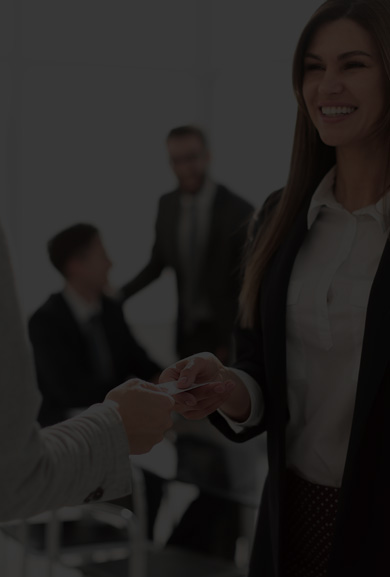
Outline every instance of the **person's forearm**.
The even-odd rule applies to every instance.
[[[3,460],[8,466],[3,470],[1,483],[3,499],[0,505],[0,522],[31,516],[44,511],[64,506],[83,504],[86,500],[105,500],[125,496],[131,492],[131,470],[128,443],[120,417],[116,410],[106,403],[92,407],[79,416],[57,425],[40,430],[33,426],[26,442],[25,451],[16,455],[4,455]]]
[[[244,422],[249,418],[251,410],[251,399],[247,388],[238,375],[232,370],[227,367],[224,370],[224,381],[233,381],[236,385],[229,397],[229,399],[219,408],[223,413],[231,419],[239,423]]]

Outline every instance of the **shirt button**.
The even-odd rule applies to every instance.
[[[89,502],[98,500],[103,496],[104,492],[103,488],[102,487],[98,487],[94,492],[90,493],[84,500],[85,503],[89,503]]]

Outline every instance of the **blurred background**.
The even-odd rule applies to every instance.
[[[320,2],[303,0],[299,5],[280,0],[265,6],[254,0],[137,0],[81,0],[27,2],[3,0],[0,7],[1,141],[0,171],[1,219],[7,227],[14,254],[23,307],[28,315],[62,282],[46,258],[46,240],[60,229],[79,221],[92,221],[102,232],[114,263],[111,280],[118,286],[136,273],[149,256],[159,195],[173,188],[174,180],[166,157],[165,136],[173,126],[193,122],[199,124],[209,133],[215,177],[258,207],[270,192],[284,185],[288,172],[296,106],[291,86],[291,65],[295,45],[303,25]],[[161,356],[161,339],[155,341],[149,331],[171,324],[175,311],[172,279],[167,271],[163,278],[128,303],[127,312],[156,355]]]
[[[1,0],[0,13],[0,219],[6,231],[14,263],[20,299],[26,319],[52,293],[60,289],[63,281],[47,260],[46,241],[58,231],[79,221],[90,222],[98,227],[114,265],[111,274],[112,285],[119,286],[132,277],[147,262],[152,245],[159,196],[175,187],[164,140],[171,127],[195,122],[208,133],[212,155],[212,175],[257,208],[269,194],[286,183],[297,107],[291,85],[291,66],[295,45],[306,20],[322,2],[302,0],[298,3],[276,0],[266,4],[253,0],[38,0]],[[160,279],[125,303],[125,314],[139,341],[163,367],[175,361],[174,338],[176,298],[173,274],[168,269]]]

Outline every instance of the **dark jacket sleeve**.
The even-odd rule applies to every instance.
[[[74,363],[68,356],[69,344],[65,336],[50,316],[43,313],[33,315],[28,324],[30,341],[32,345],[39,386],[43,397],[53,401],[64,409],[88,406],[98,402],[102,402],[107,391],[102,389],[95,379],[91,377],[90,373]]]
[[[263,433],[267,430],[267,389],[265,385],[265,371],[263,353],[263,337],[259,323],[255,329],[243,329],[237,323],[234,333],[234,338],[236,355],[236,361],[231,367],[242,370],[255,379],[261,389],[264,403],[264,413],[260,423],[255,427],[246,428],[240,433],[235,432],[219,412],[215,412],[209,416],[210,421],[228,438],[236,442],[244,442],[253,438]],[[256,211],[248,228],[248,236],[246,250],[250,250],[253,243],[257,236],[260,232],[262,225],[266,223],[273,210],[277,205],[282,193],[283,189],[280,189],[269,195],[263,204],[260,210]]]
[[[162,224],[163,220],[162,209],[162,203],[160,198],[157,217],[155,227],[155,237],[150,259],[146,266],[130,281],[125,284],[119,291],[119,300],[122,304],[128,299],[146,287],[159,277],[166,265],[165,260],[162,253],[161,246]]]

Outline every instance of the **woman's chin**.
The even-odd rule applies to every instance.
[[[330,147],[343,147],[347,146],[352,143],[349,139],[343,138],[334,134],[333,135],[329,134],[319,133],[320,138],[322,142],[326,145]]]

